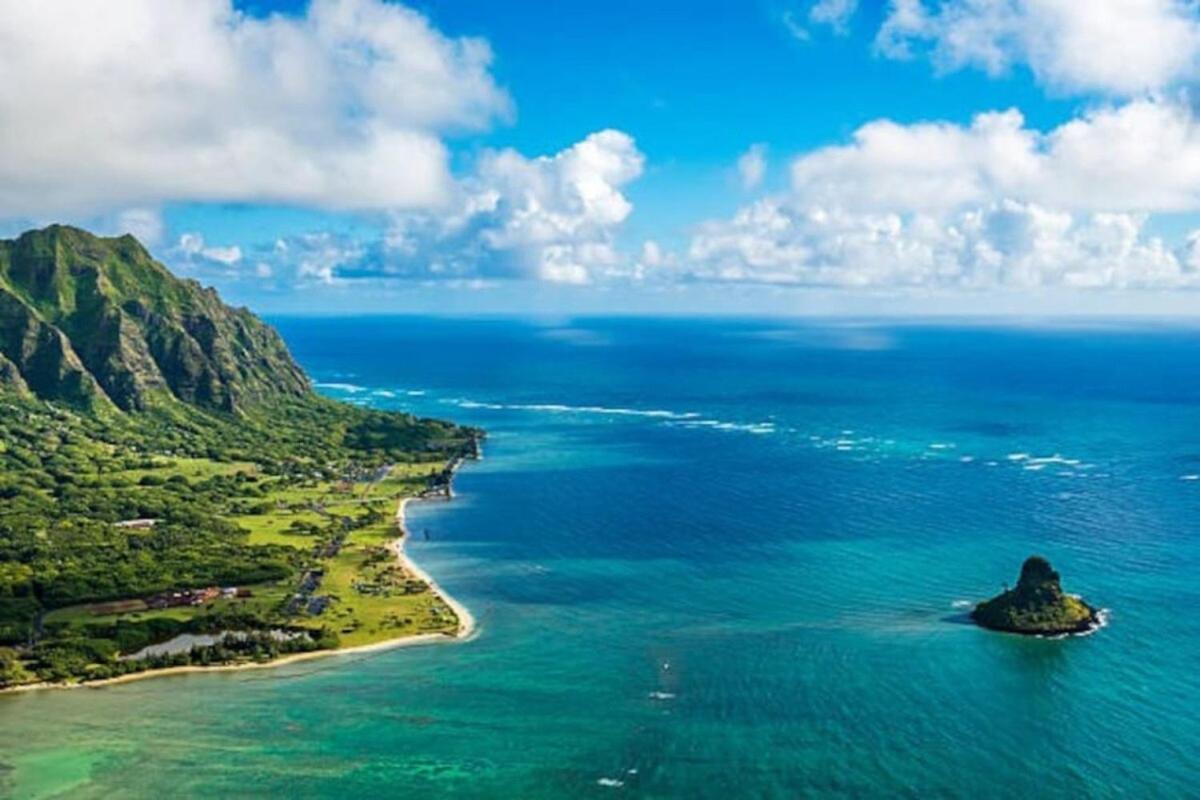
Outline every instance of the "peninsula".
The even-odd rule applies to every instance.
[[[473,625],[470,615],[404,555],[403,503],[417,497],[448,497],[455,468],[477,454],[482,432],[436,420],[337,403],[317,395],[276,332],[248,311],[229,307],[212,290],[174,276],[132,237],[104,238],[67,226],[51,226],[0,244],[0,689],[106,681],[169,670],[253,666],[317,654],[465,636]]]
[[[1000,631],[1031,635],[1052,636],[1090,632],[1101,624],[1100,613],[1081,599],[1063,592],[1059,575],[1045,558],[1031,555],[1024,563],[1016,586],[987,601],[978,604],[971,614],[973,620],[982,627]]]

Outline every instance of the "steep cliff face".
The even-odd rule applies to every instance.
[[[6,389],[23,395],[29,392],[28,386],[25,382],[19,370],[11,361],[0,353],[0,390]]]
[[[143,410],[153,404],[178,401],[212,410],[232,412],[278,397],[308,395],[309,381],[292,359],[279,335],[247,310],[227,307],[212,290],[174,276],[132,237],[101,238],[75,228],[57,225],[24,234],[14,240],[0,240],[0,365],[0,385],[23,386],[41,398],[93,409],[113,405],[125,411]]]

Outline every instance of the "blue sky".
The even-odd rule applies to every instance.
[[[816,29],[809,41],[798,41],[785,24],[785,14],[802,12],[805,3],[767,2],[686,2],[682,0],[546,3],[511,0],[501,3],[444,0],[411,4],[450,36],[484,36],[496,51],[493,73],[516,101],[516,118],[482,133],[452,138],[457,165],[466,169],[481,149],[511,147],[528,154],[558,153],[590,132],[612,127],[630,133],[648,158],[647,174],[627,191],[637,210],[621,234],[630,241],[656,237],[683,240],[696,221],[733,212],[745,197],[736,188],[735,161],[753,143],[765,143],[778,160],[767,181],[779,183],[789,155],[845,140],[860,125],[881,116],[909,123],[933,118],[967,123],[977,111],[1018,106],[1034,125],[1047,128],[1069,118],[1079,105],[1075,99],[1049,98],[1021,71],[1001,82],[972,71],[934,77],[927,61],[899,62],[878,58],[870,44],[885,9],[884,3],[864,3],[846,36]],[[230,216],[226,207],[207,209],[201,206],[181,210],[183,228],[202,224],[216,238],[245,239],[247,222]],[[307,2],[258,2],[239,3],[249,13],[302,13]],[[297,232],[316,227],[311,215],[282,212],[277,223]]]
[[[60,218],[111,232],[134,231],[170,266],[260,310],[296,312],[394,311],[888,313],[1115,311],[1145,313],[1186,311],[1199,278],[1200,147],[1190,90],[1200,48],[1197,6],[1180,0],[1117,0],[1100,8],[1057,0],[762,0],[747,2],[508,2],[347,0],[120,0],[99,17],[89,3],[7,14],[19,44],[0,58],[13,80],[0,96],[0,115],[13,131],[1,140],[0,230],[7,234]]]

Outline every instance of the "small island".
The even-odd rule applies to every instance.
[[[996,597],[978,604],[971,614],[972,619],[982,627],[999,631],[1029,635],[1049,636],[1088,633],[1101,625],[1100,612],[1078,597],[1064,593],[1061,587],[1059,573],[1054,570],[1047,559],[1034,555],[1025,560],[1016,587],[1005,591]]]

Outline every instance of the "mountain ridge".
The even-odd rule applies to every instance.
[[[0,242],[0,386],[91,411],[117,410],[127,412],[179,402],[209,410],[236,413],[271,399],[311,395],[310,381],[291,356],[278,333],[247,309],[227,306],[212,289],[174,275],[131,235],[103,238],[71,226],[53,225]]]

